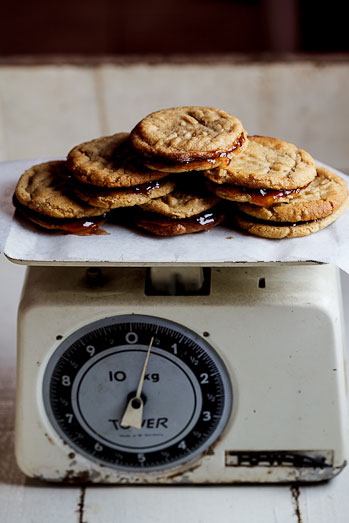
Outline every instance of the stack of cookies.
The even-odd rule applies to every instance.
[[[342,214],[348,206],[348,193],[345,181],[330,170],[316,165],[310,154],[292,144],[273,138],[258,136],[250,136],[246,149],[225,168],[207,170],[205,176],[209,179],[208,186],[210,191],[221,198],[238,203],[234,209],[235,220],[238,226],[252,234],[263,237],[276,239],[301,236],[316,232],[330,224]]]
[[[21,214],[41,227],[57,229],[80,235],[105,233],[98,225],[124,208],[131,210],[124,219],[155,235],[170,236],[207,230],[221,223],[226,216],[234,215],[234,224],[252,234],[269,238],[279,238],[303,236],[326,227],[344,212],[348,205],[348,193],[345,181],[330,170],[317,166],[309,153],[289,143],[274,138],[247,135],[239,119],[221,109],[197,107],[178,107],[155,112],[142,119],[130,133],[119,133],[106,137],[98,138],[74,147],[68,154],[67,161],[49,162],[32,167],[21,176],[14,195],[14,204]]]
[[[90,205],[110,210],[122,207],[130,207],[148,202],[151,198],[158,198],[172,192],[175,186],[174,182],[170,180],[167,173],[149,169],[136,158],[131,148],[129,133],[119,133],[111,136],[99,138],[77,146],[70,151],[67,158],[67,167],[74,178],[73,191],[77,199],[86,202]]]
[[[228,113],[217,108],[182,107],[158,111],[151,114],[137,124],[131,133],[131,143],[134,151],[147,167],[172,174],[172,178],[176,184],[175,190],[169,195],[141,206],[147,213],[136,217],[136,225],[158,235],[174,235],[208,230],[222,222],[224,215],[218,204],[219,198],[214,197],[206,190],[201,173],[211,167],[226,167],[234,156],[240,153],[246,145],[247,141],[246,133],[240,120]]]

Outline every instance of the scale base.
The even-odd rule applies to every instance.
[[[193,273],[178,286],[169,293],[165,273],[159,274],[149,283],[149,272],[144,268],[107,268],[87,274],[85,268],[51,267],[29,267],[19,312],[16,436],[16,455],[19,466],[28,476],[51,481],[73,482],[159,484],[213,484],[251,482],[271,483],[282,482],[310,482],[328,480],[342,470],[347,460],[347,407],[345,386],[343,320],[338,270],[331,265],[299,266],[273,266],[212,268],[207,275]],[[106,466],[79,454],[58,436],[47,418],[42,397],[42,381],[47,363],[63,339],[79,328],[99,319],[128,313],[145,314],[169,319],[187,327],[207,339],[225,363],[231,379],[233,394],[233,408],[228,424],[216,442],[200,457],[179,467],[160,471],[136,473]]]

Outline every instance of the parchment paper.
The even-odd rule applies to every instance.
[[[75,265],[130,265],[178,264],[223,265],[232,263],[255,262],[303,262],[307,261],[333,263],[349,274],[349,210],[330,226],[317,233],[301,238],[277,240],[264,239],[251,236],[232,228],[219,226],[210,231],[168,238],[154,237],[142,232],[127,227],[111,224],[103,226],[110,234],[106,235],[82,237],[51,231],[46,232],[17,217],[13,217],[11,199],[13,191],[20,174],[28,167],[43,160],[36,160],[0,163],[0,200],[1,204],[0,225],[0,239],[6,239],[4,251],[6,256],[14,262],[32,265],[64,264]],[[348,181],[348,176],[333,169],[336,172]]]

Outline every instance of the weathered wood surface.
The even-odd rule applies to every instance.
[[[0,67],[0,160],[62,156],[76,143],[101,135],[130,129],[145,114],[158,108],[185,104],[215,105],[231,111],[241,118],[249,132],[277,136],[294,142],[307,149],[320,159],[348,172],[346,133],[348,118],[347,90],[349,71],[347,63],[323,64],[300,63],[294,64],[183,65],[129,66],[107,65],[91,67],[57,66],[19,67]],[[108,521],[127,523],[138,521],[184,521],[208,523],[213,521],[303,523],[346,523],[349,519],[349,470],[344,471],[339,477],[324,485],[293,488],[287,486],[183,487],[66,487],[43,484],[26,479],[16,466],[13,450],[15,393],[15,361],[16,311],[25,268],[11,264],[1,256],[0,265],[0,523],[12,523],[16,521],[42,523],[59,521],[94,523]],[[349,276],[343,280],[345,290],[347,318],[349,309]]]

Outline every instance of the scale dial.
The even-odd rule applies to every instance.
[[[223,362],[211,345],[197,334],[185,327],[172,321],[152,316],[132,314],[106,318],[89,324],[79,329],[62,342],[48,362],[43,381],[43,394],[45,410],[51,423],[58,434],[72,449],[94,461],[113,468],[131,471],[143,471],[162,470],[185,463],[204,452],[221,434],[228,420],[232,406],[232,391],[228,373]],[[152,336],[154,338],[142,388],[143,412],[141,428],[123,427],[121,421],[128,403],[135,394]]]

